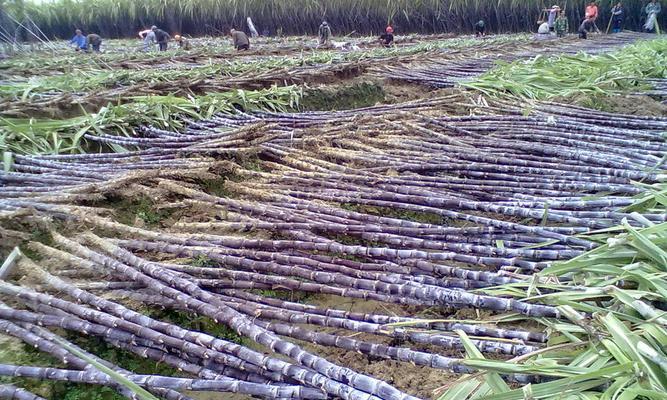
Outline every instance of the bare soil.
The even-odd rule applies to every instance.
[[[583,95],[570,98],[560,98],[554,100],[560,102],[573,102],[578,105],[597,109],[608,112],[634,115],[657,116],[667,116],[667,105],[649,96],[641,95],[625,95],[596,97],[584,96]]]

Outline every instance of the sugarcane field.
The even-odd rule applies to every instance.
[[[667,400],[667,35],[666,1],[352,0],[0,0],[0,400],[288,400]]]

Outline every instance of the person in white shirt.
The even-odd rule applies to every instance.
[[[156,42],[155,34],[152,29],[147,29],[140,32],[138,33],[139,37],[143,40],[144,44],[144,51],[149,51],[154,43]]]
[[[548,22],[544,21],[541,21],[538,30],[538,34],[543,35],[548,35],[550,32],[549,26]]]

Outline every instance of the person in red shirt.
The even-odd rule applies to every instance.
[[[599,12],[597,4],[595,1],[591,1],[588,5],[585,10],[585,19],[592,22],[594,28],[596,32],[600,32],[596,24],[596,20],[598,16],[598,12]]]
[[[597,19],[598,15],[598,7],[595,1],[591,2],[590,2],[588,6],[586,7],[585,14],[586,19],[593,19],[593,20]]]

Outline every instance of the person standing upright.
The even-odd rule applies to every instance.
[[[660,3],[655,0],[651,0],[645,7],[646,21],[644,25],[644,31],[650,33],[659,33],[659,27],[657,19],[658,14],[661,12],[661,7]]]
[[[623,24],[625,16],[625,11],[623,6],[620,1],[611,9],[612,17],[612,33],[617,33],[621,32],[623,28]]]
[[[560,7],[557,5],[553,5],[551,9],[549,10],[547,22],[548,22],[549,31],[551,32],[555,31],[555,22],[560,13]]]
[[[594,30],[599,33],[600,32],[596,24],[596,20],[597,20],[599,14],[599,10],[596,2],[595,1],[591,1],[587,6],[585,10],[585,20],[588,20],[591,24],[592,22],[593,28]]]
[[[569,30],[569,23],[564,11],[561,10],[559,15],[555,22],[555,29],[556,33],[559,38],[565,37],[565,36]]]

